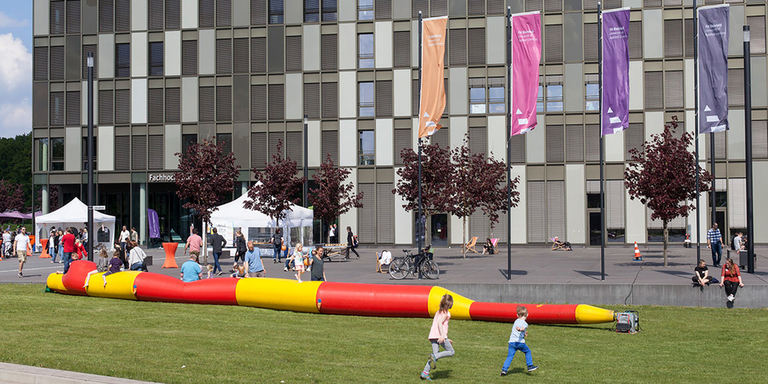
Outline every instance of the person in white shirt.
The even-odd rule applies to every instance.
[[[3,233],[2,238],[3,256],[6,257],[10,257],[12,252],[12,242],[13,240],[10,232],[7,228]]]
[[[139,247],[137,242],[131,242],[132,247],[129,253],[129,260],[130,270],[137,270],[148,271],[145,263],[146,253]]]
[[[383,250],[380,257],[379,261],[381,265],[389,265],[392,261],[392,256],[391,252],[387,250]]]
[[[29,238],[26,233],[26,227],[21,227],[20,233],[15,236],[13,249],[16,251],[16,254],[19,259],[19,264],[18,277],[21,278],[23,277],[22,270],[24,265],[26,261],[27,253],[30,245],[29,242]]]
[[[123,226],[119,236],[120,241],[121,245],[121,249],[124,250],[126,249],[126,245],[130,240],[130,233],[127,229],[126,226]]]

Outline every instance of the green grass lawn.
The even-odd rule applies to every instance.
[[[418,376],[430,352],[427,336],[432,319],[379,318],[295,313],[243,307],[157,303],[70,296],[43,292],[44,285],[0,284],[0,361],[21,364],[166,383],[364,383],[420,382]],[[546,383],[695,383],[730,382],[742,384],[768,382],[763,364],[768,356],[768,310],[653,307],[632,307],[640,312],[641,333],[631,335],[612,332],[612,324],[565,326],[531,325],[527,340],[539,370],[530,374],[524,371],[524,356],[518,352],[507,377],[498,377],[506,353],[511,324],[453,320],[449,332],[457,354],[439,361],[433,376],[436,381],[459,383],[517,382]]]

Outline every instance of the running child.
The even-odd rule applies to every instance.
[[[515,354],[518,350],[525,353],[528,373],[534,371],[539,368],[533,364],[531,351],[524,341],[527,334],[528,323],[526,322],[528,315],[528,311],[526,307],[522,306],[517,306],[517,318],[513,325],[509,341],[508,354],[501,371],[501,376],[505,376]]]
[[[453,356],[455,352],[452,346],[452,341],[447,338],[448,326],[451,315],[449,311],[453,305],[453,299],[451,295],[445,293],[441,299],[439,309],[435,314],[428,338],[431,344],[432,351],[422,373],[420,375],[421,380],[431,380],[430,375],[430,370],[436,368],[436,361],[441,358]],[[445,351],[438,352],[441,345]]]

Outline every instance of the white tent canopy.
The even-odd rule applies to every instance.
[[[259,211],[244,208],[243,203],[249,199],[246,193],[231,202],[218,206],[211,216],[211,224],[227,241],[229,246],[234,246],[233,238],[235,229],[240,229],[243,233],[247,240],[265,240],[264,236],[276,227],[276,222],[265,214]],[[291,210],[285,210],[286,216],[279,224],[290,243],[302,242],[306,245],[310,245],[312,240],[313,210],[291,204]],[[260,235],[261,239],[258,238],[257,233]]]
[[[57,229],[70,227],[81,228],[86,226],[88,221],[88,206],[75,197],[72,201],[55,211],[45,215],[38,216],[35,221],[36,245],[39,245],[41,237],[47,239],[51,227],[56,227]],[[93,244],[96,250],[101,243],[108,250],[112,248],[115,226],[115,217],[94,210],[93,215],[94,224],[96,234],[89,233],[89,241],[97,240]]]

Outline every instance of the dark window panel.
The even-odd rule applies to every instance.
[[[326,35],[321,35],[321,70],[337,70],[338,66],[338,62],[337,49],[338,45],[337,40],[337,35],[333,34]]]
[[[115,31],[121,32],[126,31],[130,31],[130,13],[131,9],[130,4],[131,0],[115,0]]]
[[[255,37],[251,39],[251,72],[258,73],[262,73],[266,72],[267,68],[267,64],[266,37]]]
[[[33,71],[34,73],[33,80],[48,80],[48,47],[35,47],[33,51],[34,67]]]
[[[332,161],[335,165],[339,165],[338,156],[339,151],[338,142],[338,131],[322,131],[321,136],[321,161],[324,162],[326,161],[328,155],[330,155]]]
[[[82,51],[83,58],[82,63],[82,78],[87,80],[87,61],[88,53],[92,53],[94,58],[93,75],[94,79],[98,78],[98,59],[97,45],[84,45]]]
[[[180,15],[181,11],[180,2],[182,0],[165,0],[165,29],[180,29],[181,26],[180,21]]]
[[[268,103],[269,120],[284,120],[284,110],[285,106],[284,93],[284,84],[270,84],[268,87],[269,105]]]
[[[467,41],[466,29],[449,29],[449,55],[450,65],[457,65],[459,66],[467,64],[467,55],[466,51]]]
[[[131,113],[131,109],[130,90],[126,89],[122,89],[118,90],[115,90],[115,124],[126,124],[130,123]]]
[[[385,117],[392,116],[393,110],[392,85],[392,81],[377,81],[376,84],[376,101],[375,99],[376,115],[378,117]]]
[[[411,0],[412,8],[412,18],[417,19],[419,11],[423,12],[422,13],[422,18],[426,18],[429,14],[429,0]]]
[[[126,44],[115,44],[115,77],[130,77],[130,44],[124,43]]]
[[[251,85],[251,119],[258,121],[267,121],[267,85]]]
[[[130,170],[130,136],[116,136],[114,146],[115,144],[115,152],[114,150],[115,158],[115,170],[119,171],[123,171]]]
[[[216,74],[228,74],[232,73],[232,39],[220,39],[216,41]]]
[[[186,40],[182,42],[182,75],[197,75],[198,69],[198,41],[194,40]]]
[[[374,8],[375,19],[392,19],[392,7],[391,0],[378,0],[374,2],[375,10]]]
[[[251,0],[251,25],[266,25],[267,21],[266,0]]]
[[[164,42],[149,42],[149,76],[163,76],[164,72]]]
[[[150,135],[148,138],[148,146],[147,150],[148,154],[148,169],[153,170],[160,170],[164,169],[164,165],[163,158],[164,152],[163,147],[164,137],[161,135]]]
[[[64,126],[64,92],[50,92],[50,102],[49,106],[50,110],[50,125],[55,126]]]
[[[148,30],[162,30],[164,26],[164,0],[149,0],[148,5]]]
[[[469,54],[468,59],[470,65],[478,65],[485,64],[486,55],[485,50],[486,45],[485,36],[485,28],[474,28],[468,30],[468,48]]]
[[[267,162],[267,147],[266,143],[267,135],[264,131],[259,133],[251,133],[251,167],[260,169],[264,167]]]
[[[64,80],[65,60],[65,50],[64,46],[50,46],[50,80]]]
[[[167,88],[165,91],[165,121],[168,123],[176,123],[180,122],[180,88]]]
[[[132,136],[131,138],[132,170],[147,170],[147,136]]]
[[[216,21],[217,27],[226,27],[231,26],[232,11],[232,7],[231,0],[217,0]]]
[[[66,124],[70,126],[81,126],[81,91],[67,91],[66,94]]]
[[[148,90],[148,119],[149,123],[163,123],[164,115],[164,92],[163,88],[152,88]]]
[[[199,21],[199,28],[209,28],[214,27],[215,1],[216,0],[199,0],[199,15],[198,13]]]
[[[232,121],[232,86],[217,86],[216,89],[216,121],[221,122]]]
[[[98,115],[97,124],[102,125],[111,125],[115,122],[113,117],[114,113],[113,91],[111,90],[98,90]]]
[[[338,84],[336,83],[324,82],[326,83],[322,83],[321,91],[322,93],[322,119],[333,119],[338,118]]]
[[[410,31],[395,31],[393,35],[394,53],[394,67],[411,67],[411,44]]]
[[[58,34],[64,34],[65,30],[64,28],[65,24],[65,1],[57,1],[53,0],[55,1],[51,1],[49,10],[50,14],[50,26],[49,30],[51,35]]]
[[[114,28],[114,0],[99,0],[99,32],[113,32]]]
[[[215,118],[215,110],[214,105],[215,99],[214,95],[215,91],[214,87],[199,87],[199,122],[213,122]]]
[[[80,33],[81,27],[81,5],[80,0],[67,0],[66,3],[66,32],[69,34],[76,34]]]
[[[303,91],[304,91],[303,100],[304,111],[308,118],[313,119],[320,119],[320,83],[305,83]]]
[[[249,39],[245,38],[239,38],[233,40],[233,49],[234,53],[233,58],[233,73],[248,73],[250,68],[249,57]]]
[[[302,59],[302,36],[286,36],[285,40],[286,48],[285,52],[286,56],[286,71],[301,71],[303,66]]]

